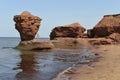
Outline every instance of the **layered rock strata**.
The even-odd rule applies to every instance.
[[[105,15],[101,21],[93,28],[94,32],[97,37],[103,37],[108,36],[113,33],[120,33],[120,14],[116,14],[114,15]]]
[[[40,50],[53,49],[54,48],[54,44],[53,46],[52,42],[48,41],[38,41],[32,40],[30,41],[24,41],[20,42],[18,46],[16,47],[17,49],[26,50]]]

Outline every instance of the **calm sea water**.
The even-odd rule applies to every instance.
[[[14,49],[13,48],[19,44],[20,40],[19,38],[0,38],[0,80],[51,80],[60,72],[64,70],[73,64],[80,59],[80,55],[81,51],[80,49],[76,50],[61,50],[43,51],[25,51]],[[43,40],[49,40],[47,39],[40,39]],[[62,58],[64,59],[61,59]]]
[[[0,48],[9,47],[14,47],[18,45],[20,41],[20,38],[14,37],[0,37]],[[41,40],[49,40],[49,38],[40,38],[42,39],[38,39]]]

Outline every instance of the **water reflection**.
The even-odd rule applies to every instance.
[[[21,51],[21,55],[20,56],[21,60],[18,65],[18,66],[21,71],[19,71],[16,75],[14,80],[52,80],[58,73],[67,68],[74,63],[68,62],[64,62],[60,60],[56,60],[56,55],[54,54],[59,54],[57,55],[64,53],[68,54],[71,52],[57,51],[50,51],[52,52],[48,51],[43,52],[37,51]]]
[[[17,73],[15,79],[16,80],[40,80],[38,74],[39,76],[39,72],[40,73],[37,69],[36,63],[37,65],[38,63],[35,58],[35,52],[31,51],[21,51],[21,56],[20,54],[21,60],[21,61],[18,65],[18,66],[21,70],[21,72]]]
[[[87,52],[87,48],[85,48],[85,52],[83,48],[83,53],[80,53],[80,50],[57,50],[41,52],[42,51],[20,51],[20,56],[21,60],[18,65],[20,71],[17,73],[15,77],[14,80],[51,80],[60,72],[66,69],[76,63],[78,61],[83,60],[85,60],[81,58],[81,56],[85,56],[87,55],[89,56]],[[13,80],[13,79],[9,79],[9,80]],[[6,80],[8,79],[3,79]]]

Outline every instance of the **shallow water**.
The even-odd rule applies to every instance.
[[[0,71],[0,80],[51,80],[60,72],[66,69],[74,64],[80,60],[87,60],[82,57],[89,54],[93,54],[88,52],[89,48],[87,47],[86,47],[79,49],[75,49],[71,50],[71,49],[64,50],[60,50],[44,51],[25,51],[13,49],[13,47],[14,47],[19,43],[19,39],[17,38],[0,38]]]

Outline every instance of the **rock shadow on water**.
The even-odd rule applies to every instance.
[[[63,62],[59,60],[56,61],[55,58],[56,56],[53,55],[57,53],[57,51],[48,51],[50,52],[46,51],[48,52],[44,51],[40,52],[41,51],[21,51],[21,52],[20,56],[21,60],[17,65],[19,67],[14,68],[14,70],[18,70],[19,68],[19,72],[16,75],[14,80],[51,80],[61,71],[62,71],[68,67],[71,66],[72,63],[67,62]]]
[[[39,80],[40,78],[39,74],[41,73],[37,70],[37,66],[35,66],[39,63],[35,60],[35,56],[34,52],[30,51],[21,51],[21,55],[20,56],[21,60],[18,65],[18,69],[22,70],[20,72],[16,74],[15,79],[16,80]],[[14,69],[15,71],[15,68]]]

